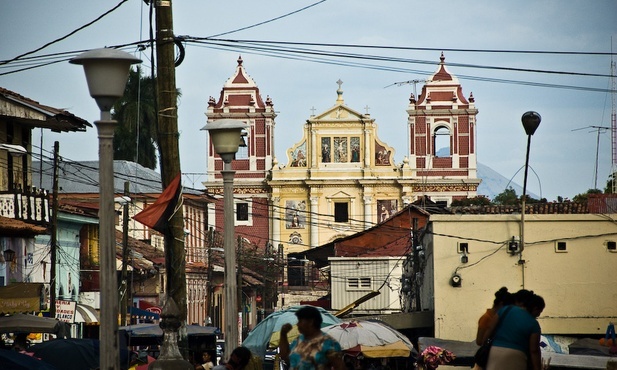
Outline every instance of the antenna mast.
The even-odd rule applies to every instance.
[[[613,59],[613,41],[611,37],[611,140],[612,162],[611,173],[612,179],[611,193],[617,193],[617,123],[617,80],[615,76],[615,62]]]

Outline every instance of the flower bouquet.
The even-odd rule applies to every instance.
[[[454,360],[456,356],[450,351],[441,348],[436,346],[429,346],[421,353],[417,361],[417,365],[418,369],[429,370],[435,370],[441,365],[447,364]]]

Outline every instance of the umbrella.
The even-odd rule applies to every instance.
[[[35,356],[52,365],[59,369],[70,370],[97,369],[100,365],[100,344],[98,340],[92,339],[56,339],[44,342],[30,347],[30,351],[34,352]],[[127,364],[129,352],[125,349],[120,349],[120,364]]]
[[[377,358],[390,357],[408,357],[413,350],[413,346],[407,337],[384,323],[375,321],[361,321],[352,320],[322,328],[323,332],[331,336],[338,341],[344,351],[353,354],[358,354],[362,353],[365,357]]]
[[[137,324],[133,325],[120,327],[119,330],[124,332],[131,337],[163,337],[163,331],[158,324]],[[205,336],[213,336],[219,333],[219,329],[215,327],[195,325],[186,325],[187,333],[188,336],[196,336],[200,335]]]
[[[297,326],[295,326],[298,320],[294,313],[304,306],[295,306],[284,310],[274,312],[253,328],[244,341],[242,345],[248,348],[256,354],[263,358],[268,347],[277,347],[280,336],[280,330],[283,325],[287,323],[294,325],[294,328],[288,335],[288,339],[292,340],[298,335]],[[322,327],[342,322],[342,321],[321,307],[316,307],[320,312],[323,320]]]
[[[68,336],[70,330],[66,327],[69,326],[65,323],[53,318],[42,317],[18,313],[10,316],[4,316],[0,317],[0,333],[20,332],[49,333],[54,333],[61,337]]]
[[[6,370],[56,370],[56,367],[53,366],[29,355],[20,353],[16,351],[10,350],[0,349],[0,368]]]

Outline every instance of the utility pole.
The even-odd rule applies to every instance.
[[[128,244],[129,208],[129,188],[130,184],[127,180],[124,184],[123,214],[123,230],[122,241],[123,245],[122,256],[121,289],[120,288],[121,296],[120,300],[121,304],[120,310],[121,314],[121,323],[124,325],[128,325],[131,320],[127,320],[128,302],[128,291],[133,288],[127,283],[127,273],[128,255],[129,251]]]
[[[56,271],[57,249],[57,243],[58,201],[58,178],[59,156],[59,142],[55,140],[54,145],[53,170],[53,186],[52,184],[53,192],[52,207],[51,230],[51,236],[50,245],[51,251],[50,256],[51,260],[50,273],[50,317],[55,318],[56,308]]]
[[[244,321],[243,298],[242,286],[243,281],[242,276],[242,264],[243,252],[242,254],[243,244],[242,237],[238,235],[237,242],[238,247],[237,264],[237,310],[239,318],[238,339],[240,344],[243,339],[243,328],[245,325]]]
[[[156,1],[156,16],[157,106],[158,138],[161,173],[163,187],[167,187],[181,170],[179,154],[177,114],[177,93],[175,77],[175,49],[173,28],[172,5],[172,0]],[[186,326],[187,309],[183,215],[182,208],[179,208],[169,222],[169,231],[165,236],[166,265],[167,277],[167,294],[174,299],[180,310],[180,321]],[[180,343],[186,342],[185,330],[180,330]]]
[[[208,231],[207,238],[207,302],[206,306],[207,312],[207,316],[210,320],[207,321],[208,326],[210,323],[214,324],[213,309],[213,296],[212,298],[213,291],[213,287],[212,280],[213,276],[212,253],[212,249],[214,246],[214,230],[211,226]]]

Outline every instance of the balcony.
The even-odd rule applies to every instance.
[[[19,220],[40,225],[49,225],[50,219],[49,194],[45,190],[33,188],[27,188],[25,189],[15,189],[12,191],[6,191],[0,192],[0,216]]]

